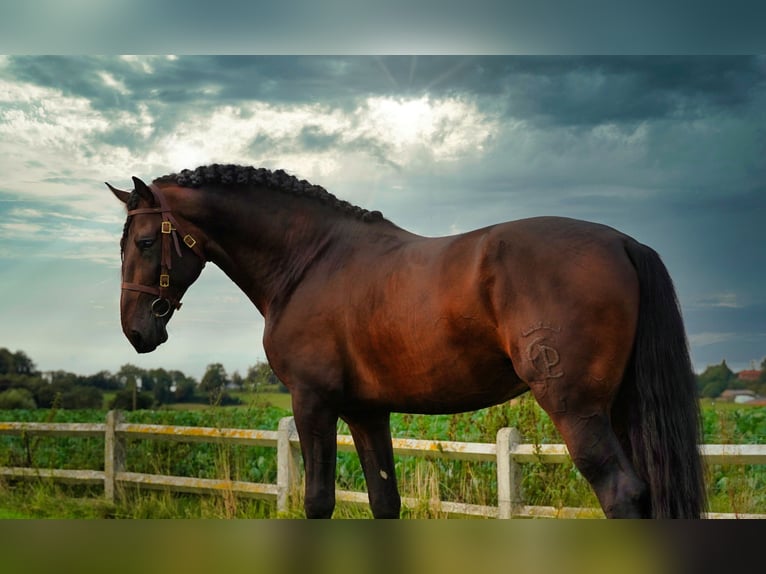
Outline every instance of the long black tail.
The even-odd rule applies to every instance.
[[[704,471],[698,448],[701,434],[701,419],[696,385],[680,309],[671,277],[657,253],[650,248],[634,241],[626,241],[626,250],[638,273],[640,289],[640,312],[632,360],[623,382],[624,392],[620,393],[616,407],[623,413],[630,413],[628,435],[633,463],[638,475],[649,485],[652,516],[656,518],[699,518],[706,508]]]

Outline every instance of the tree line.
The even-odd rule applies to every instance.
[[[248,368],[244,376],[236,371],[229,375],[221,363],[209,364],[200,381],[178,370],[144,369],[131,364],[122,365],[116,373],[105,370],[86,376],[64,371],[39,372],[30,357],[23,351],[12,352],[6,348],[0,348],[0,409],[27,408],[99,409],[104,407],[104,393],[111,393],[107,407],[128,410],[154,408],[175,403],[238,404],[239,399],[229,391],[246,390],[254,391],[265,386],[287,392],[266,362],[258,362]],[[747,389],[766,397],[766,357],[760,364],[760,376],[755,380],[740,380],[724,361],[718,365],[709,366],[696,378],[700,397],[716,398],[728,389]]]
[[[737,374],[730,369],[724,359],[720,364],[708,366],[704,372],[697,376],[697,383],[700,396],[708,398],[718,398],[725,390],[751,390],[757,395],[766,396],[766,358],[764,358],[760,365],[760,374],[755,380],[743,380],[739,378]]]
[[[105,370],[86,376],[61,370],[44,372],[39,371],[30,357],[23,351],[12,352],[6,348],[0,348],[0,409],[26,408],[55,408],[72,409],[103,408],[105,393],[109,393],[110,399],[106,407],[127,410],[154,408],[175,403],[237,404],[241,401],[229,391],[246,390],[254,391],[267,386],[277,385],[280,390],[287,392],[266,362],[258,362],[247,369],[245,376],[236,371],[229,375],[221,363],[209,364],[200,381],[178,370],[154,369],[143,369],[131,364],[122,365],[116,373]]]

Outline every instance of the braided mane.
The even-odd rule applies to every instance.
[[[230,164],[213,164],[199,167],[193,170],[184,169],[180,172],[163,176],[154,180],[154,183],[174,183],[181,186],[197,188],[207,184],[220,184],[226,186],[254,184],[264,186],[293,195],[315,199],[340,211],[367,222],[373,222],[383,220],[382,214],[378,211],[370,211],[339,199],[320,186],[312,184],[305,180],[300,180],[282,170],[273,171],[263,168]]]

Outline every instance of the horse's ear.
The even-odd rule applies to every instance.
[[[114,187],[107,182],[104,183],[118,199],[122,202],[127,204],[128,199],[130,196],[130,192],[121,190]]]
[[[132,179],[134,183],[134,189],[143,199],[151,204],[155,203],[154,195],[146,184],[140,179],[134,176],[133,175]]]

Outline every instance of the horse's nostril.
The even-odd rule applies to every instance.
[[[139,331],[133,330],[130,333],[129,339],[134,346],[134,347],[139,348],[141,345],[142,340],[142,336]]]

